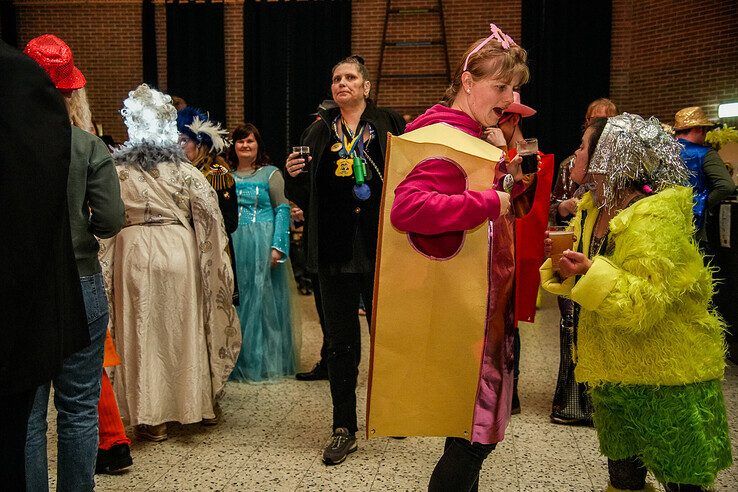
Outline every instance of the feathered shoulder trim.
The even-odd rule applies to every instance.
[[[583,210],[590,210],[596,208],[593,195],[591,191],[589,191],[582,195],[579,205],[579,208]]]
[[[171,162],[178,164],[188,162],[182,148],[177,144],[164,147],[151,144],[147,142],[133,144],[131,143],[125,143],[113,152],[113,156],[118,164],[131,165],[138,164],[143,170],[149,170],[153,168],[158,164],[164,162]]]

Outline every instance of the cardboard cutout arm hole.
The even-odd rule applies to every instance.
[[[456,256],[461,250],[464,244],[465,232],[460,231],[431,236],[412,233],[407,234],[408,241],[415,251],[420,254],[431,260],[440,261],[449,260]]]

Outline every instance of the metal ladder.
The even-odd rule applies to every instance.
[[[435,6],[423,7],[392,7],[392,0],[386,0],[386,6],[380,56],[375,91],[375,98],[379,100],[381,84],[382,80],[393,79],[439,79],[445,82],[450,81],[450,70],[443,4],[443,0],[436,0]],[[439,46],[443,47],[444,57],[435,69],[420,73],[406,73],[394,71],[387,73],[385,63],[385,52],[389,49],[406,49],[429,48]],[[397,40],[388,41],[387,36],[389,23],[407,21],[418,16],[427,16],[430,15],[437,15],[440,23],[440,35],[434,39]]]

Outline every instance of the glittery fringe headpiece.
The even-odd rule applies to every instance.
[[[603,205],[609,208],[614,206],[621,192],[634,185],[646,185],[655,191],[660,191],[670,186],[688,184],[689,172],[680,155],[682,147],[676,140],[664,131],[658,119],[652,117],[646,120],[637,115],[624,113],[617,116],[609,118],[596,147],[589,165],[589,173],[606,175]]]

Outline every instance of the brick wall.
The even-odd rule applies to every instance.
[[[167,23],[166,16],[166,7],[163,0],[156,0],[155,5],[156,46],[157,58],[157,72],[159,89],[166,92],[167,88],[167,34],[166,27]]]
[[[123,141],[126,136],[125,127],[118,112],[127,93],[142,81],[141,1],[134,0],[15,0],[18,26],[19,46],[23,47],[31,39],[41,34],[50,33],[58,36],[69,44],[75,56],[75,62],[88,80],[87,90],[94,121],[103,125],[106,132],[112,135],[118,141]]]
[[[738,11],[733,0],[696,0],[692,2],[613,0],[613,24],[611,74],[611,96],[623,110],[657,116],[669,122],[678,108],[695,104],[704,106],[710,116],[716,116],[718,103],[738,99]],[[118,112],[124,98],[142,79],[141,0],[15,0],[20,45],[37,35],[50,32],[66,40],[73,49],[78,64],[87,77],[93,116],[118,141],[125,140],[125,130]],[[449,59],[452,72],[469,43],[488,33],[488,22],[493,21],[516,40],[520,39],[521,0],[444,0],[444,7]],[[243,119],[243,71],[242,0],[225,0],[225,37],[227,126],[233,126]],[[386,0],[354,0],[352,10],[352,51],[363,56],[376,84]],[[382,82],[378,103],[416,114],[440,99],[448,82],[442,79],[389,79]],[[445,71],[444,50],[434,48],[388,48],[385,54],[386,73]],[[393,16],[388,26],[389,41],[440,39],[439,17],[431,13],[407,16]],[[167,48],[164,0],[156,0],[158,86],[166,91]],[[435,5],[435,0],[392,0],[393,7],[423,7]]]
[[[649,116],[654,115],[666,122],[671,122],[676,111],[682,107],[700,105],[705,109],[710,117],[717,117],[717,107],[719,103],[738,100],[738,11],[735,0],[694,0],[690,2],[667,0],[653,0],[646,2],[635,0],[613,0],[613,27],[611,69],[611,96],[622,110]]]
[[[226,124],[229,129],[233,128],[244,120],[244,51],[243,28],[243,0],[231,0],[226,2],[224,13],[224,32],[226,100]]]
[[[489,22],[493,21],[515,39],[520,40],[520,18],[521,0],[447,0],[443,2],[449,61],[452,74],[466,48],[475,40],[489,34]],[[386,0],[354,0],[352,7],[352,51],[363,56],[375,86],[378,73],[386,4]],[[441,99],[449,80],[439,79],[385,79],[380,82],[378,103],[401,111],[415,115]],[[441,46],[428,47],[386,47],[383,65],[383,73],[436,73],[445,71],[445,54]],[[441,36],[440,18],[437,14],[426,13],[420,14],[390,16],[387,41],[440,40]],[[392,0],[392,7],[404,8],[433,7],[438,3],[434,0]]]

